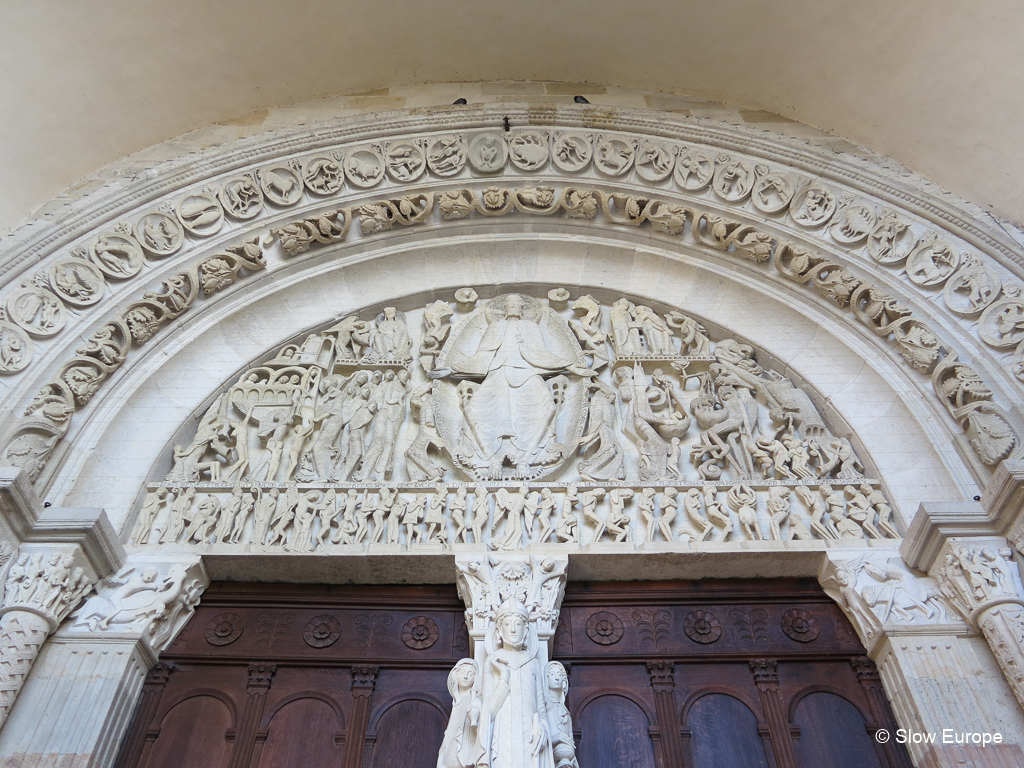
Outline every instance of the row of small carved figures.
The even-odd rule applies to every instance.
[[[45,556],[41,553],[32,554],[23,552],[9,568],[6,582],[3,602],[5,607],[28,606],[50,616],[63,617],[86,594],[91,591],[93,585],[83,568],[73,565],[75,559],[69,554],[55,553]]]
[[[243,541],[260,546],[281,546],[292,551],[309,552],[333,545],[401,544],[404,527],[406,545],[488,544],[494,550],[516,550],[527,544],[581,544],[580,515],[590,535],[590,544],[602,541],[606,535],[615,543],[635,543],[633,505],[647,542],[654,542],[659,533],[665,542],[745,540],[863,540],[901,537],[892,520],[892,509],[878,489],[869,484],[846,485],[841,493],[822,483],[816,493],[808,486],[768,486],[764,513],[759,511],[759,494],[749,486],[734,485],[725,492],[724,504],[715,485],[683,490],[673,487],[633,489],[566,486],[559,502],[551,488],[499,488],[493,494],[483,486],[450,488],[439,482],[432,493],[410,493],[403,497],[398,488],[350,489],[341,495],[333,488],[300,491],[297,487],[258,489],[237,485],[227,494],[209,493],[197,499],[197,488],[158,486],[146,495],[132,538],[134,544],[162,543],[237,544]],[[807,511],[806,518],[790,501],[794,490]],[[161,530],[155,526],[165,508],[168,514]],[[608,501],[607,515],[598,514],[603,499]],[[676,528],[680,504],[684,517]],[[482,503],[484,515],[475,511]]]

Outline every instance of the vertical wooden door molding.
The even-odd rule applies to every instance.
[[[683,748],[676,701],[674,693],[675,689],[674,661],[657,660],[646,662],[654,695],[664,768],[683,768]]]
[[[875,738],[876,731],[883,728],[893,735],[899,727],[893,716],[876,666],[871,659],[864,657],[852,657],[850,663],[866,695],[868,706],[873,722],[867,724],[872,740],[878,750],[878,742]],[[892,768],[913,768],[906,750],[898,745],[893,738],[880,747]]]
[[[256,733],[263,715],[265,701],[277,668],[276,664],[261,662],[255,662],[248,665],[248,673],[246,697],[228,764],[228,768],[249,768],[255,743]]]
[[[375,687],[379,666],[373,665],[353,665],[351,669],[352,679],[351,691],[353,696],[351,715],[346,732],[343,768],[361,768],[363,760],[372,694]]]
[[[115,764],[116,768],[125,768],[143,764],[140,760],[144,750],[157,734],[151,734],[151,727],[161,698],[171,673],[174,668],[172,664],[158,663],[148,672],[133,721],[136,725],[129,732],[129,737],[125,742],[118,760]]]
[[[797,768],[788,719],[780,698],[777,668],[777,659],[759,658],[748,661],[758,691],[768,727],[775,761],[778,768]]]

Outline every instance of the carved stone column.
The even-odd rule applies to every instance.
[[[778,690],[777,660],[773,659],[753,659],[748,662],[754,677],[755,684],[758,689],[760,698],[769,730],[773,751],[778,768],[796,768],[796,762],[793,750],[789,724]]]
[[[894,734],[898,727],[891,714],[877,667],[870,659],[855,657],[849,661],[861,685],[865,690],[873,723],[870,723],[872,738],[876,735],[878,729],[884,729],[890,734]],[[906,751],[897,747],[896,742],[889,738],[881,747],[885,753],[889,763],[894,768],[914,768],[908,758]],[[876,743],[880,743],[876,738]]]
[[[454,693],[453,711],[440,752],[450,761],[461,760],[463,764],[490,763],[490,755],[521,751],[517,764],[553,764],[558,768],[576,765],[571,719],[565,704],[568,685],[566,670],[557,662],[548,662],[564,590],[569,557],[510,554],[456,557],[457,583],[466,607],[466,617],[474,658],[459,661],[449,676],[449,687]],[[511,711],[532,714],[532,718],[509,715]],[[499,719],[505,724],[501,729],[494,729]],[[510,702],[512,696],[520,697],[520,701]],[[522,724],[532,722],[530,729]]]
[[[351,714],[346,733],[343,768],[361,768],[363,759],[370,708],[370,702],[380,667],[372,665],[353,665],[352,670],[352,681],[351,688],[353,700]]]
[[[263,713],[265,701],[277,668],[276,664],[257,662],[248,664],[248,678],[245,704],[238,723],[234,744],[228,764],[228,768],[248,768],[252,757],[256,735]]]
[[[99,582],[97,593],[77,612],[75,622],[68,622],[48,640],[0,736],[0,763],[25,766],[71,764],[71,760],[98,766],[111,766],[139,696],[154,698],[164,673],[157,672],[152,685],[144,687],[147,671],[154,666],[159,655],[187,621],[209,579],[200,561],[194,555],[183,558],[135,555],[117,575]],[[145,752],[146,743],[133,747]],[[69,720],[76,723],[74,730],[67,727]]]
[[[28,545],[21,548],[8,571],[3,604],[0,610],[0,727],[5,722],[45,640],[92,589],[94,580],[82,565],[74,547],[32,547]]]
[[[1012,556],[1009,548],[996,548],[1004,541],[964,540],[953,538],[947,540],[940,555],[937,576],[942,592],[969,623],[979,629],[987,641],[1020,705],[1024,709],[1024,592],[1018,567],[1006,559]],[[984,546],[985,542],[996,546]]]
[[[988,652],[985,642],[948,602],[940,579],[917,575],[895,551],[831,551],[819,572],[819,582],[845,612],[876,665],[899,726],[906,732],[934,735],[935,742],[909,741],[906,746],[914,765],[943,768],[966,765],[1000,768],[1024,764],[1024,718],[1010,690]],[[973,733],[1001,733],[1002,743],[982,746],[941,743],[943,729]],[[917,549],[934,557],[939,550],[922,538]]]
[[[647,662],[651,685],[655,694],[656,711],[665,766],[683,766],[683,746],[679,724],[679,717],[674,693],[675,689],[674,662],[661,660]]]
[[[168,680],[173,670],[173,665],[158,663],[147,674],[139,703],[136,709],[135,719],[141,723],[151,723],[154,717]],[[132,732],[130,739],[126,741],[116,764],[117,768],[130,768],[140,764],[140,758],[148,740],[148,733],[140,728]]]

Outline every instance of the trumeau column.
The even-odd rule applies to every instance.
[[[876,664],[901,730],[889,735],[894,740],[913,732],[935,741],[905,741],[915,767],[942,768],[965,765],[1006,767],[1024,764],[1024,717],[977,632],[950,603],[936,578],[917,575],[893,552],[838,550],[829,553],[818,575],[823,587],[844,611]],[[957,733],[1000,734],[1001,743],[984,746],[944,741],[945,730]]]
[[[503,762],[552,768],[575,768],[576,762],[571,721],[565,703],[568,685],[566,672],[560,663],[548,660],[565,586],[568,556],[499,555],[456,557],[458,588],[467,606],[466,617],[474,658],[461,660],[449,674],[449,688],[454,698],[451,718],[442,744],[439,764],[445,768],[460,768],[467,765],[490,766],[503,754]]]

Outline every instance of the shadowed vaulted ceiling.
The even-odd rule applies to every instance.
[[[1024,221],[1024,190],[1018,182],[1024,154],[1019,130],[1024,116],[1024,54],[1016,39],[1024,25],[1024,5],[1007,0],[976,4],[938,0],[865,0],[859,3],[732,0],[713,3],[672,0],[631,3],[523,0],[512,4],[447,0],[420,4],[387,0],[371,4],[317,0],[230,2],[108,0],[99,4],[48,2],[6,3],[0,14],[8,34],[1,52],[0,139],[5,182],[0,188],[0,231],[9,231],[50,198],[119,159],[180,134],[217,123],[261,124],[263,110],[328,97],[426,83],[506,80],[579,82],[690,96],[773,113],[821,129],[889,157],[964,198],[1012,222]],[[603,87],[590,87],[592,103],[601,105]]]

